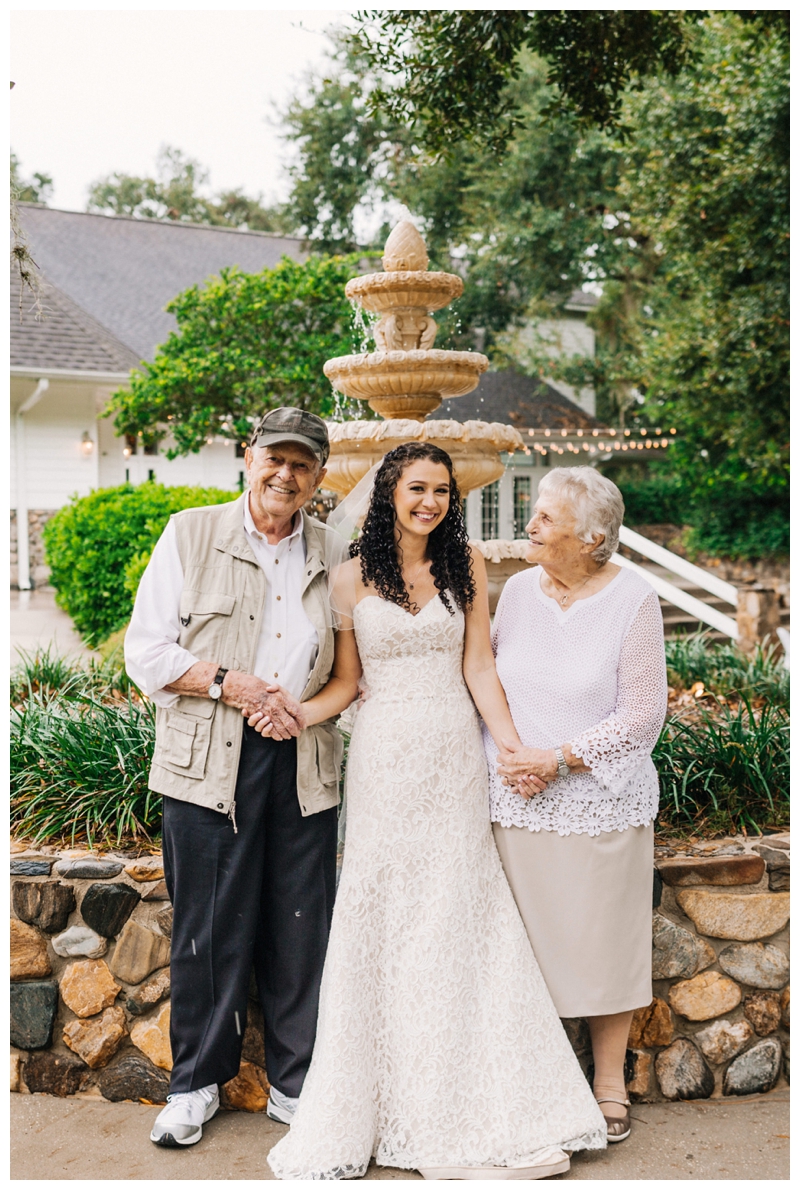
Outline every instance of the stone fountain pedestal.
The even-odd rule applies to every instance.
[[[365,400],[384,420],[329,423],[331,450],[325,487],[346,495],[374,464],[398,444],[413,441],[431,442],[451,454],[461,495],[497,480],[505,470],[499,454],[523,449],[523,441],[514,427],[479,421],[458,422],[448,420],[424,421],[446,398],[463,396],[474,389],[490,363],[481,353],[433,349],[437,327],[431,312],[445,307],[464,290],[459,276],[429,270],[426,246],[413,224],[405,220],[395,227],[385,245],[382,272],[354,278],[346,287],[346,295],[362,307],[381,316],[373,330],[377,351],[329,359],[324,370],[336,390],[349,397]]]

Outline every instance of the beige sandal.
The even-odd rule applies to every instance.
[[[607,1138],[609,1143],[616,1143],[624,1140],[631,1134],[631,1119],[630,1114],[627,1110],[623,1117],[613,1117],[607,1116],[603,1113],[607,1128]],[[609,1102],[618,1104],[627,1108],[631,1106],[630,1101],[611,1097],[603,1097],[596,1100],[598,1104]]]

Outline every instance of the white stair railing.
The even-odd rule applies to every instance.
[[[619,531],[619,539],[622,544],[632,549],[676,574],[693,582],[695,586],[707,591],[735,607],[737,606],[738,596],[736,587],[653,542],[623,525]]]
[[[681,589],[619,554],[614,554],[610,560],[619,565],[633,570],[642,576],[656,591],[659,596],[692,615],[701,622],[709,625],[736,642],[738,635],[738,627],[735,619],[712,607]],[[631,536],[638,537],[637,533]]]

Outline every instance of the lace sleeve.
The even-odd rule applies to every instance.
[[[604,789],[615,792],[628,780],[632,772],[652,750],[659,737],[667,709],[667,685],[662,616],[657,595],[652,590],[641,604],[624,638],[619,661],[617,703],[613,714],[569,742],[572,752],[583,760]]]

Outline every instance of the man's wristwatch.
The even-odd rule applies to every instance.
[[[555,747],[555,753],[558,767],[557,769],[559,777],[568,777],[571,771],[566,762],[563,751],[560,747]]]
[[[212,683],[208,689],[208,696],[213,700],[218,700],[222,697],[223,689],[223,682],[228,669],[220,667]]]

